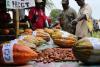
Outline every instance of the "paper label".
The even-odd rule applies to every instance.
[[[100,62],[100,39],[96,38],[89,38],[89,39],[93,46],[93,50],[90,52],[92,52],[90,58],[87,60],[90,62]]]
[[[61,31],[62,35],[62,37],[67,37],[71,34],[65,31]]]
[[[14,39],[16,40],[11,40],[10,43],[12,45],[17,43],[18,41],[18,39]]]
[[[14,62],[13,59],[13,45],[15,44],[11,44],[10,43],[3,45],[3,46],[2,50],[4,62],[7,63],[13,63]]]
[[[89,38],[89,39],[92,44],[94,49],[100,49],[100,39],[98,38]]]
[[[24,36],[19,36],[18,38],[19,40],[23,40],[24,38]]]
[[[35,31],[33,31],[32,35],[35,36],[36,36],[37,32]]]
[[[99,28],[100,30],[100,20],[98,23]]]

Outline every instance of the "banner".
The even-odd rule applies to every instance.
[[[35,0],[6,0],[6,7],[9,9],[22,9],[31,7],[35,6]]]

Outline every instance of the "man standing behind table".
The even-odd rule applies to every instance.
[[[31,8],[29,12],[29,16],[28,16],[30,24],[31,24],[31,28],[34,30],[37,29],[41,29],[45,27],[46,16],[43,11],[43,1],[41,0],[35,0],[36,2],[35,1],[36,6]]]
[[[78,12],[78,17],[72,22],[73,24],[77,23],[76,28],[76,34],[75,32],[76,36],[80,37],[79,38],[79,39],[84,37],[88,37],[91,36],[91,32],[93,31],[93,22],[91,20],[92,11],[90,6],[87,4],[86,4],[84,0],[75,0],[80,7],[79,14]]]
[[[60,17],[59,21],[60,19],[60,24],[62,28],[62,30],[66,31],[70,33],[75,34],[75,31],[76,25],[72,25],[71,22],[71,21],[77,17],[76,11],[72,8],[69,6],[69,0],[62,0],[62,5],[63,9],[62,14],[61,12],[59,19]]]

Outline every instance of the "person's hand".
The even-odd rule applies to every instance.
[[[74,26],[72,24],[68,24],[69,28],[70,27]]]
[[[76,25],[78,21],[79,20],[75,19],[71,22],[72,25]]]

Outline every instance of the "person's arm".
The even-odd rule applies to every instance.
[[[87,17],[91,17],[92,11],[91,7],[90,6],[86,4],[86,6],[83,11],[81,15],[82,16],[80,16],[76,19],[79,21],[83,19],[87,20]]]
[[[28,19],[30,26],[31,30],[32,28],[32,20],[34,13],[34,8],[31,8],[29,12]]]
[[[73,23],[71,24],[74,24],[78,22],[79,21],[83,20],[83,19],[87,20],[87,17],[90,17],[92,13],[92,11],[89,5],[87,5],[84,9],[84,10],[81,15],[82,16],[79,16],[71,22]]]
[[[74,9],[73,12],[73,19],[77,18],[77,13]]]
[[[82,14],[80,17],[76,18],[76,21],[80,21],[84,19],[87,20],[86,15],[87,14]]]
[[[84,14],[82,15],[77,18],[71,21],[73,22],[71,22],[73,25],[78,24],[76,23],[84,19],[87,20],[86,15]]]
[[[64,22],[63,21],[63,13],[61,13],[58,18],[61,28],[62,27]]]

